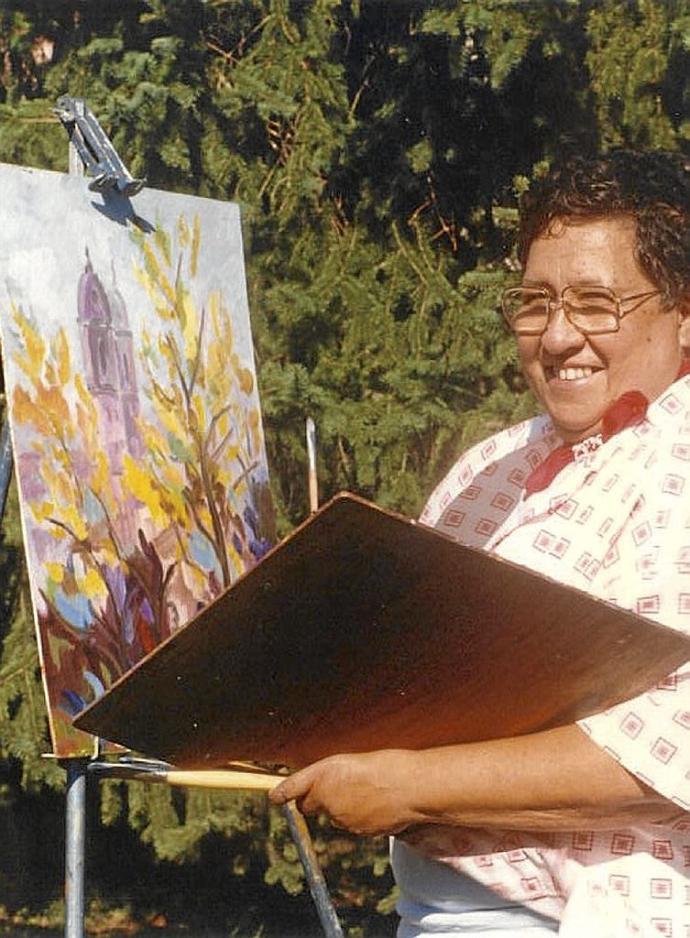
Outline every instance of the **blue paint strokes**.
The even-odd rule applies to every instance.
[[[209,540],[198,532],[194,532],[190,540],[190,553],[195,562],[206,571],[216,570],[217,575],[219,572],[215,555]]]
[[[87,520],[92,523],[97,523],[105,517],[103,508],[91,491],[87,487],[84,498],[84,510]]]
[[[260,539],[250,538],[249,545],[250,551],[257,560],[262,558],[271,548],[271,543],[266,539]]]
[[[69,598],[61,591],[56,591],[53,601],[60,615],[76,628],[82,630],[87,628],[92,620],[92,608],[88,599],[84,596],[79,594]]]
[[[254,557],[258,560],[265,555],[272,546],[269,541],[258,536],[259,519],[252,505],[248,502],[243,511],[242,517],[249,531],[249,548]]]
[[[85,708],[86,703],[80,695],[69,689],[64,689],[62,692],[62,701],[60,709],[66,712],[71,716],[74,716]]]
[[[251,528],[253,533],[256,534],[258,526],[258,517],[252,505],[248,503],[245,507],[243,513],[243,519],[247,525]]]
[[[123,638],[128,645],[132,644],[134,640],[134,629],[131,608],[128,607],[123,611],[121,619],[123,628]]]
[[[103,684],[97,676],[88,670],[84,670],[83,676],[93,690],[96,698],[100,697],[105,692],[105,688]]]

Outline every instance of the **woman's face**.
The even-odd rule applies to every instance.
[[[620,320],[618,332],[588,337],[569,323],[561,306],[553,309],[546,330],[540,336],[517,336],[518,347],[524,373],[535,394],[544,406],[564,440],[574,443],[600,431],[603,413],[621,394],[631,390],[641,391],[651,402],[676,379],[683,355],[683,333],[689,329],[679,308],[662,308],[661,296],[652,296]],[[569,224],[557,220],[547,234],[534,240],[530,248],[522,283],[548,287],[557,298],[566,286],[603,285],[622,297],[657,289],[637,265],[634,254],[635,227],[633,221],[624,215],[610,218]]]

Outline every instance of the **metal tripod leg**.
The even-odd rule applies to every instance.
[[[65,938],[83,938],[84,933],[85,879],[84,863],[85,845],[87,759],[67,759],[63,764],[67,774],[65,825]],[[13,465],[9,420],[5,418],[0,431],[0,521],[4,516]]]
[[[282,809],[288,824],[291,835],[298,851],[313,900],[326,938],[343,938],[343,933],[329,894],[311,839],[305,820],[293,802],[287,802]]]
[[[11,441],[9,425],[9,421],[5,418],[0,433],[0,520],[4,518],[4,514],[12,472],[13,462]]]
[[[85,886],[85,845],[87,770],[88,759],[68,759],[64,764],[67,774],[66,800],[65,883],[65,938],[84,938]]]

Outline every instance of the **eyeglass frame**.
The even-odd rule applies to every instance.
[[[552,312],[560,306],[568,322],[575,328],[584,335],[603,335],[615,333],[620,329],[620,320],[637,309],[648,299],[655,295],[659,295],[663,292],[658,289],[620,297],[610,288],[600,284],[583,284],[579,285],[568,285],[561,290],[560,294],[557,298],[548,287],[536,285],[532,286],[525,285],[504,289],[501,296],[501,311],[508,326],[515,335],[532,336],[543,335],[549,325]],[[568,308],[564,298],[567,292],[579,290],[599,290],[615,301],[615,313],[616,323],[615,328],[595,330],[584,329],[572,321],[568,313]],[[511,320],[505,306],[507,296],[524,290],[533,290],[537,293],[542,293],[547,305],[546,320],[542,329],[538,330],[518,331]],[[628,310],[621,310],[621,304],[636,299],[640,301]]]

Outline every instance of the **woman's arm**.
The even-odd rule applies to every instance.
[[[543,831],[624,826],[641,820],[656,821],[676,814],[680,809],[642,783],[587,738],[575,725],[524,736],[417,751],[393,750],[333,756],[320,761],[290,776],[270,794],[275,804],[294,799],[306,814],[326,812],[336,825],[359,834],[395,833],[417,824],[439,824]]]

